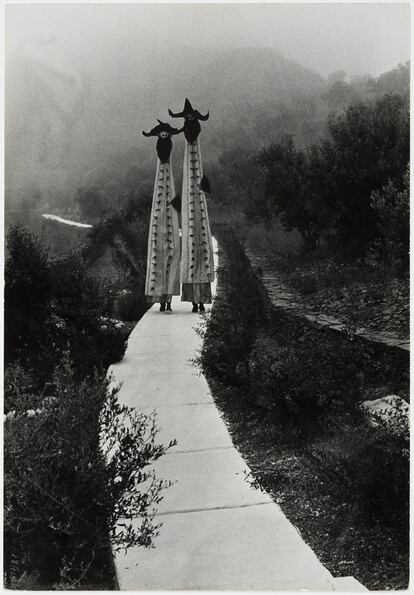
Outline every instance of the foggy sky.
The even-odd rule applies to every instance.
[[[351,75],[369,73],[375,76],[409,59],[409,4],[349,4],[151,4],[95,5],[91,4],[9,5],[6,9],[6,55],[29,39],[40,35],[47,43],[47,35],[54,35],[65,45],[88,51],[120,46],[127,39],[134,39],[132,49],[136,51],[145,46],[147,50],[172,43],[181,43],[201,49],[226,49],[257,46],[278,49],[287,57],[326,75],[341,68]]]

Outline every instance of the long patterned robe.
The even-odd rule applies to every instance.
[[[183,287],[181,300],[207,303],[211,303],[211,283],[214,279],[214,265],[212,240],[205,194],[200,188],[200,184],[203,174],[199,139],[191,143],[186,141],[184,158],[183,175],[182,206],[182,248],[180,276]]]
[[[180,244],[178,214],[175,208],[169,204],[175,197],[175,192],[172,168],[169,161],[163,163],[158,159],[154,189],[148,243],[145,295],[153,302],[162,302],[169,301],[170,295],[180,295],[180,282],[179,278],[180,264]]]

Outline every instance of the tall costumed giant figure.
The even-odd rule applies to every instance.
[[[203,174],[199,136],[201,129],[199,121],[206,121],[209,117],[208,113],[204,116],[197,110],[193,109],[190,101],[186,99],[183,111],[179,113],[168,112],[172,118],[185,118],[183,130],[186,140],[183,170],[182,203],[182,249],[180,275],[182,286],[181,301],[193,302],[193,311],[204,311],[204,303],[211,303],[211,283],[214,279],[214,266],[212,241],[205,192],[210,192],[210,186],[207,179]]]
[[[173,174],[170,162],[170,156],[172,148],[172,136],[180,133],[182,131],[172,127],[168,124],[158,120],[159,124],[148,133],[142,132],[145,137],[155,136],[158,138],[156,148],[158,157],[153,196],[148,242],[146,281],[145,286],[145,294],[152,303],[160,303],[160,311],[171,311],[171,303],[172,295],[180,295],[179,269],[180,265],[180,245],[178,213],[174,205],[175,192]]]

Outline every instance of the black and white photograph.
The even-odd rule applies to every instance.
[[[408,590],[410,575],[410,167],[410,33],[412,5],[408,2],[61,2],[10,2],[4,5],[4,108],[3,540],[3,589],[18,591],[190,591],[347,592]]]

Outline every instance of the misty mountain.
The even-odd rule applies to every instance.
[[[56,209],[61,213],[71,213],[78,188],[100,185],[109,196],[117,194],[117,180],[128,175],[132,186],[147,189],[151,187],[155,156],[155,142],[142,136],[141,131],[151,129],[157,117],[179,127],[183,121],[169,119],[168,110],[181,111],[186,96],[201,112],[210,111],[210,121],[203,126],[202,143],[204,163],[215,163],[222,153],[240,147],[244,150],[256,150],[285,133],[293,134],[298,145],[305,145],[323,134],[326,117],[330,110],[342,106],[345,86],[351,87],[353,99],[358,99],[361,89],[373,84],[370,77],[350,86],[344,79],[328,81],[315,72],[287,59],[279,51],[262,48],[248,48],[220,51],[213,49],[195,49],[184,44],[147,46],[131,36],[117,39],[112,45],[96,37],[87,44],[95,51],[85,52],[85,45],[60,41],[52,36],[37,36],[29,39],[8,56],[6,71],[6,210],[10,213],[28,209]],[[181,170],[183,140],[177,136],[173,154],[174,168],[178,175]],[[390,86],[389,76],[381,82]]]
[[[141,136],[141,130],[153,127],[156,118],[168,120],[168,109],[181,110],[186,95],[201,111],[210,110],[211,118],[203,133],[203,146],[210,151],[233,143],[234,134],[243,140],[250,134],[250,144],[257,142],[250,130],[259,113],[272,110],[276,104],[289,104],[321,92],[325,82],[319,75],[288,60],[276,51],[256,48],[221,52],[195,50],[185,46],[165,47],[146,55],[143,47],[138,58],[129,40],[122,42],[119,48],[98,47],[96,52],[88,55],[80,54],[75,47],[71,51],[53,38],[31,40],[16,50],[7,63],[6,106],[6,166],[7,200],[15,202],[27,190],[53,193],[88,182],[111,156],[133,151],[129,158],[132,164],[153,163],[154,151],[150,143]]]

